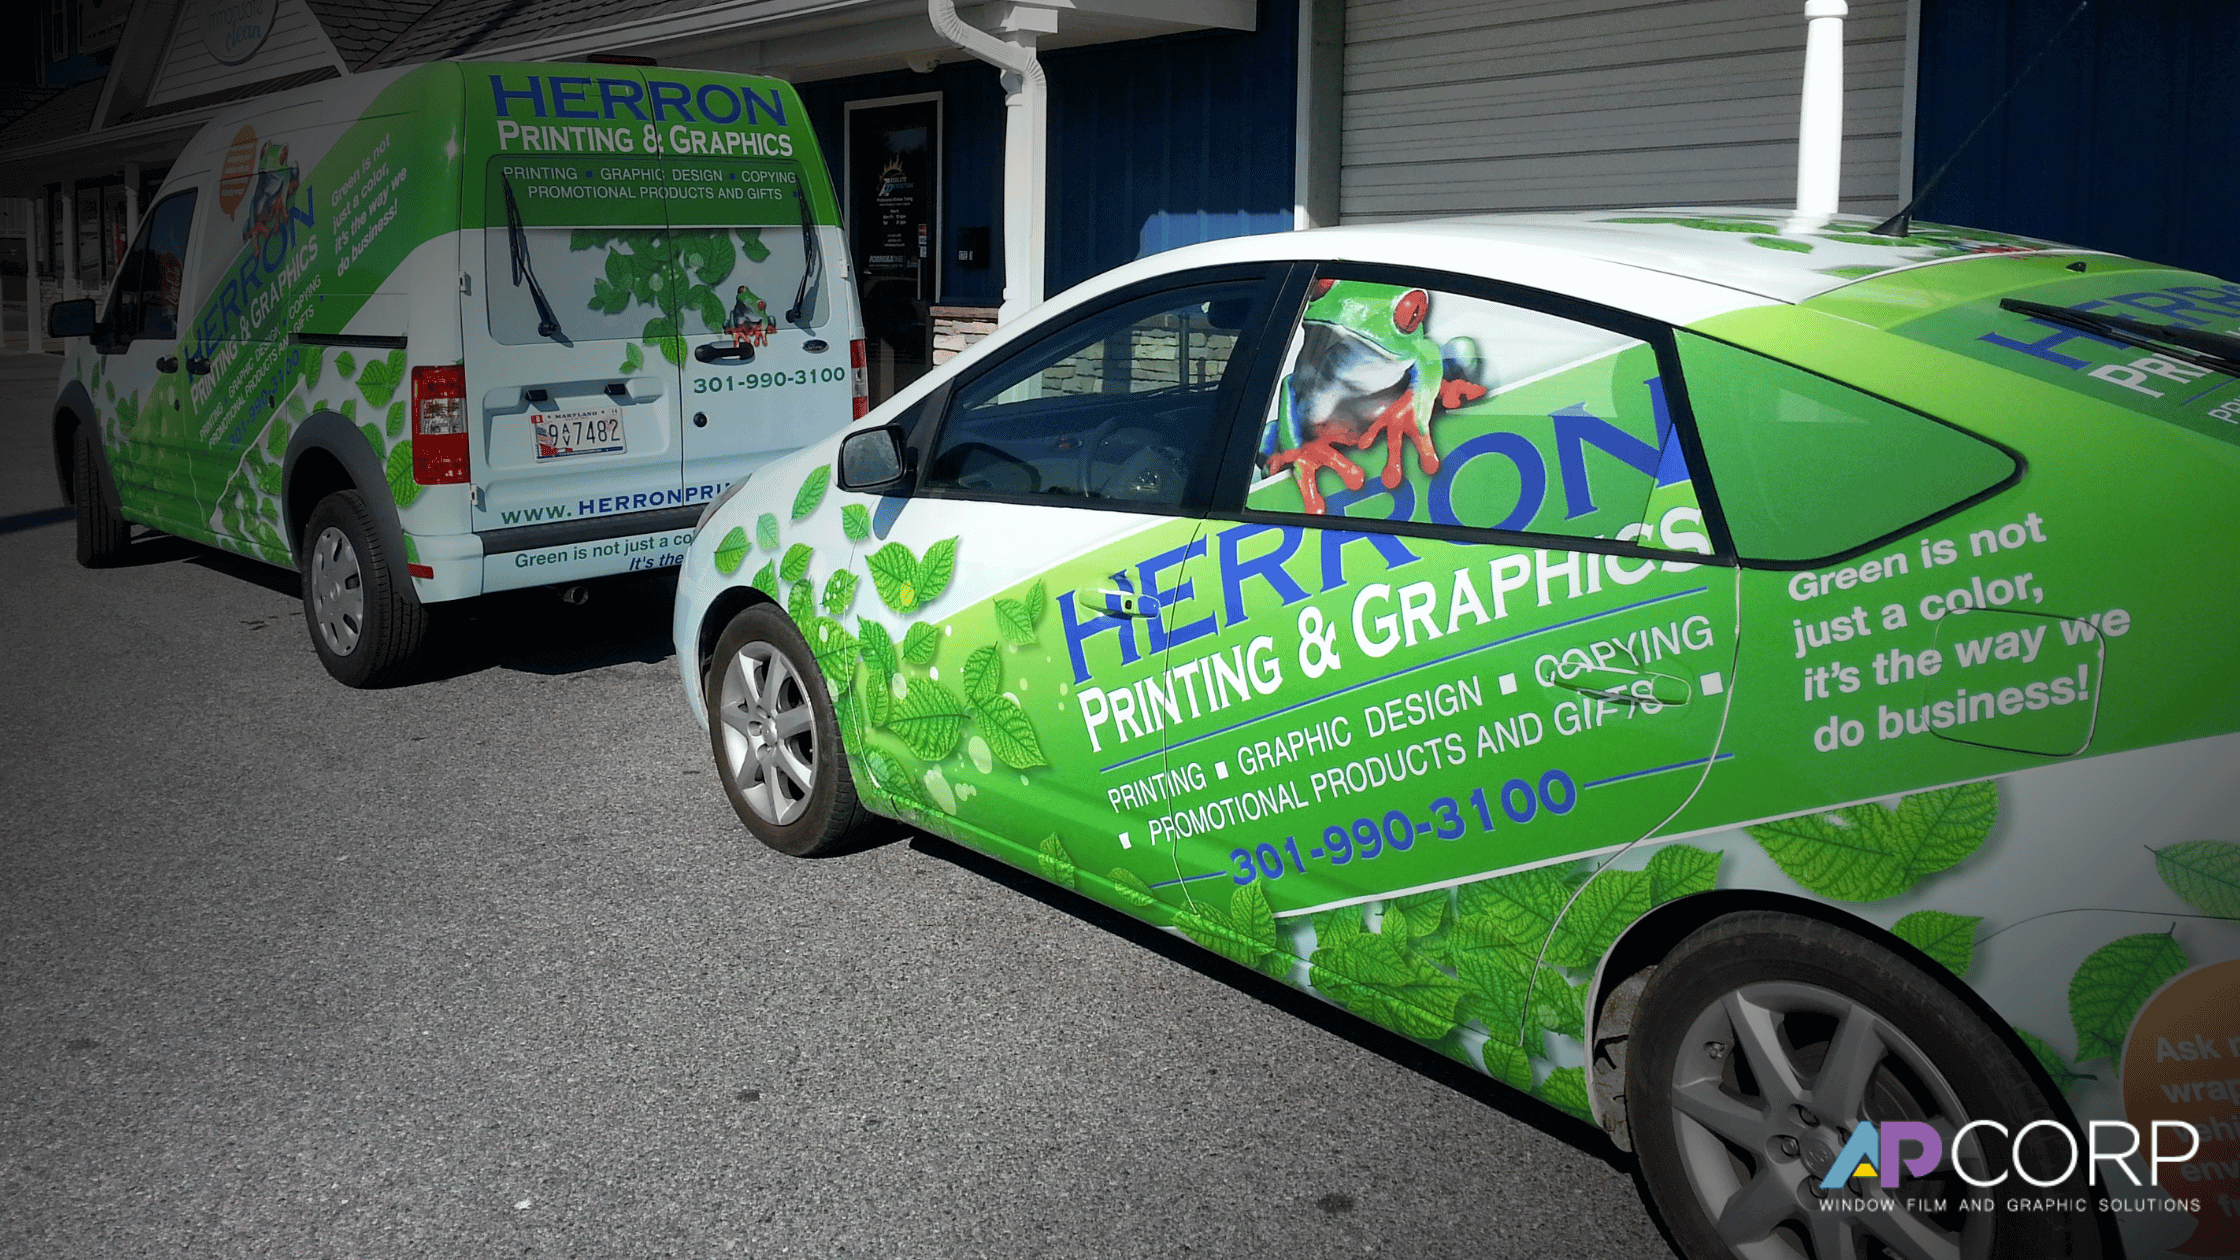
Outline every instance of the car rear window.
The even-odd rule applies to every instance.
[[[1684,331],[1677,335],[1690,401],[1711,477],[1736,551],[1742,559],[1781,563],[1817,563],[1841,557],[1927,522],[1997,488],[2017,474],[2020,466],[2009,452],[1948,424],[1771,358]]]

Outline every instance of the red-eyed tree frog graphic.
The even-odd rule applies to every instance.
[[[260,247],[265,239],[279,231],[287,210],[300,186],[300,169],[290,159],[288,145],[274,141],[265,143],[260,153],[249,196],[250,212],[242,230],[242,238]]]
[[[739,285],[724,330],[732,336],[734,347],[766,345],[771,322],[768,317],[766,303],[744,285]]]
[[[1317,482],[1320,471],[1331,471],[1350,490],[1361,490],[1367,476],[1347,451],[1369,449],[1381,435],[1388,445],[1381,482],[1389,490],[1401,484],[1403,446],[1412,445],[1423,474],[1434,475],[1441,465],[1429,432],[1434,416],[1485,396],[1487,389],[1471,379],[1480,364],[1476,343],[1462,336],[1441,344],[1427,331],[1432,299],[1424,290],[1392,285],[1326,279],[1319,281],[1302,320],[1302,341],[1291,371],[1278,391],[1276,416],[1265,432],[1260,453],[1265,474],[1294,470],[1305,511],[1320,514],[1328,509]]]

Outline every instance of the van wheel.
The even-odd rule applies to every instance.
[[[121,515],[120,496],[96,447],[96,439],[82,423],[72,430],[72,495],[75,511],[77,561],[86,568],[111,567],[121,562],[129,545],[131,528]]]
[[[304,527],[303,600],[312,643],[328,673],[346,685],[363,688],[385,686],[407,679],[416,667],[428,638],[428,611],[407,592],[400,590],[362,496],[353,489],[329,495],[314,508]]]
[[[1996,1190],[1971,1186],[1956,1173],[1954,1159],[1979,1183],[2013,1171],[2011,1139],[1978,1127],[1957,1153],[1952,1140],[1971,1120],[1997,1121],[2012,1135],[2036,1120],[2067,1121],[2001,1039],[1948,989],[1894,952],[1833,926],[1799,916],[1755,911],[1722,918],[1690,935],[1658,968],[1636,1014],[1626,1064],[1627,1111],[1641,1179],[1678,1249],[1691,1260],[1828,1260],[1833,1257],[2099,1257],[2099,1224],[2092,1212],[2010,1211],[2017,1179]],[[1819,1186],[1863,1120],[1926,1122],[1939,1136],[1946,1155],[1923,1175],[1906,1171],[1893,1189],[1865,1174],[1826,1191]],[[2067,1143],[2041,1126],[2022,1144],[2022,1167],[2044,1178],[2068,1163]],[[2059,1187],[2024,1188],[2028,1197],[2092,1199],[2080,1165]]]
[[[724,790],[745,827],[769,847],[793,856],[812,857],[830,853],[852,838],[871,818],[860,806],[844,753],[834,707],[812,653],[790,618],[773,604],[755,604],[736,615],[721,636],[704,681],[712,751]]]

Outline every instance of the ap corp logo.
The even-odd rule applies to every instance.
[[[1980,1181],[1956,1158],[1951,1170],[1971,1187],[1986,1188],[2002,1185],[2014,1173],[2034,1187],[2049,1188],[2066,1182],[2082,1158],[2087,1161],[2088,1185],[2100,1185],[2099,1165],[2111,1161],[2133,1187],[2159,1181],[2159,1166],[2190,1160],[2200,1149],[2200,1131],[2188,1121],[2153,1120],[2148,1148],[2148,1178],[2143,1182],[2126,1161],[2140,1154],[2142,1141],[2139,1127],[2123,1121],[2090,1121],[2085,1143],[2081,1147],[2075,1134],[2060,1122],[2040,1118],[2011,1133],[2008,1167],[2012,1170]],[[1873,1178],[1885,1189],[1895,1189],[1907,1174],[1920,1178],[1934,1172],[1947,1155],[1943,1137],[1925,1121],[1860,1121],[1818,1185],[1832,1191],[1859,1177]],[[2068,1161],[2057,1173],[2041,1181],[2022,1161],[2022,1147],[2031,1132],[2043,1128],[2056,1133],[2068,1148]],[[1996,1130],[2003,1139],[2010,1135],[2007,1125],[1979,1119],[1963,1126],[1954,1134],[1953,1148],[1965,1148],[1974,1130]],[[2189,1139],[2185,1152],[2165,1154],[2160,1142],[2165,1130],[2182,1130]],[[2102,1150],[2099,1139],[2109,1129],[2128,1133],[2129,1144],[2121,1150]]]

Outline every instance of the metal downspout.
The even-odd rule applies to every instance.
[[[953,0],[928,0],[928,16],[934,30],[946,41],[1001,70],[1006,109],[1003,229],[1005,272],[1004,296],[998,315],[999,324],[1007,324],[1040,302],[1044,295],[1044,224],[1048,82],[1029,35],[1025,44],[999,39],[962,21]]]

